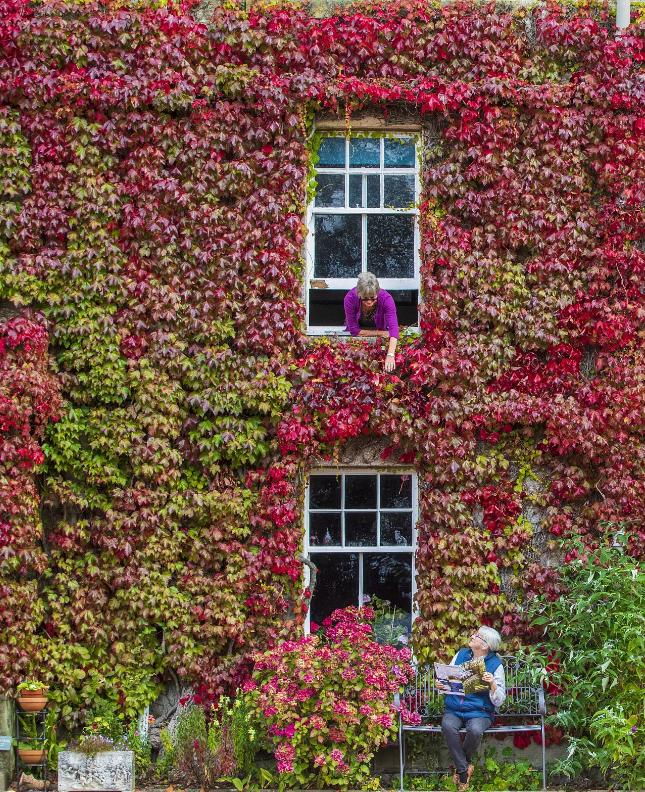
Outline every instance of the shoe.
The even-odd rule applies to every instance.
[[[469,788],[469,781],[465,781],[467,782],[458,782],[457,786],[458,792],[466,792]]]

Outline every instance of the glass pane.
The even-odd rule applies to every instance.
[[[319,289],[309,289],[309,327],[345,327],[344,299],[347,290]]]
[[[412,556],[406,553],[370,553],[364,555],[363,580],[363,588],[364,594],[388,601],[406,614],[411,614],[412,598]]]
[[[310,545],[330,546],[341,546],[342,542],[341,531],[341,517],[340,512],[336,513],[320,513],[314,512],[309,514],[309,541]]]
[[[377,546],[377,519],[376,512],[345,512],[345,546]]]
[[[327,137],[322,139],[318,152],[319,160],[317,164],[320,167],[336,167],[345,168],[345,137]]]
[[[361,215],[315,215],[315,258],[314,277],[327,277],[348,278],[357,277],[361,270]]]
[[[408,474],[401,475],[381,475],[380,480],[380,504],[381,508],[412,508],[412,477]]]
[[[390,293],[394,300],[396,305],[399,324],[400,327],[407,326],[418,326],[418,290],[391,290]]]
[[[334,207],[344,207],[345,203],[345,177],[341,174],[317,174],[316,179],[317,184],[315,202],[315,206]],[[407,178],[405,177],[389,177],[392,178]]]
[[[403,546],[412,546],[412,516],[411,512],[381,512],[380,544],[392,546],[396,545]]]
[[[384,141],[384,166],[400,168],[415,166],[415,147],[413,138],[386,138]]]
[[[377,479],[375,475],[345,475],[345,509],[375,509],[377,504],[376,497],[376,491]]]
[[[389,278],[414,278],[414,217],[410,215],[393,215],[370,215],[367,219],[367,269],[378,277]]]
[[[325,618],[335,609],[358,604],[358,594],[359,574],[358,555],[354,553],[350,554],[338,553],[332,554],[312,553],[309,558],[316,566],[318,570],[316,585],[311,604],[310,615],[312,624],[320,625]]]
[[[414,176],[398,175],[387,176],[387,174],[384,178],[384,206],[392,208],[409,208],[413,207],[415,200],[415,191]]]
[[[362,193],[362,187],[363,175],[351,174],[349,177],[349,207],[354,208],[362,208],[363,204]]]
[[[333,475],[312,475],[310,478],[310,486],[309,507],[312,509],[340,509],[341,505],[341,477]]]
[[[380,138],[350,138],[349,155],[349,163],[350,167],[380,167]]]
[[[378,208],[381,206],[380,185],[380,176],[371,174],[367,176],[367,208]]]

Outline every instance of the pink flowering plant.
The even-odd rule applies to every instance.
[[[245,687],[261,722],[265,723],[267,739],[274,751],[282,788],[308,786],[370,789],[377,780],[370,778],[370,762],[376,750],[396,735],[397,719],[394,697],[411,678],[410,649],[377,644],[370,621],[374,616],[372,608],[348,608],[334,611],[318,632],[294,641],[285,641],[269,651],[256,655],[253,676]]]

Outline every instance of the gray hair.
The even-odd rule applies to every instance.
[[[477,632],[488,645],[492,652],[497,652],[500,647],[502,640],[500,633],[496,630],[488,626],[480,626],[477,631]]]
[[[377,296],[380,289],[378,280],[374,274],[370,272],[363,272],[358,277],[356,289],[359,297],[365,299],[375,299]]]

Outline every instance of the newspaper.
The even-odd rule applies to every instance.
[[[482,681],[483,674],[487,672],[483,658],[478,658],[466,662],[460,665],[450,665],[434,663],[435,675],[435,680],[449,686],[451,690],[436,690],[443,695],[458,695],[462,696],[473,693],[488,691],[490,688],[488,684]]]

